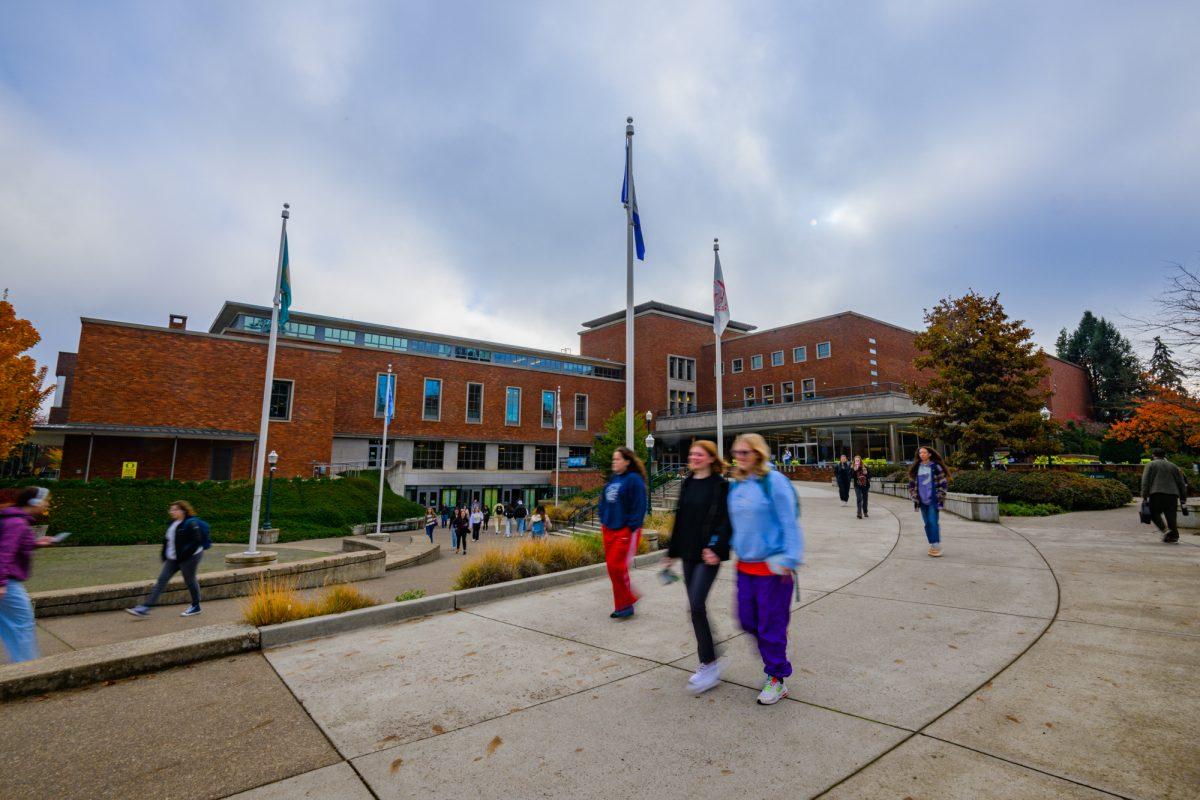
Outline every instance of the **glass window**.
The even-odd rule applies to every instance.
[[[762,403],[765,405],[772,405],[774,402],[774,384],[769,384],[762,387]]]
[[[505,413],[505,425],[520,425],[521,421],[521,388],[511,386],[506,388]]]
[[[805,400],[813,399],[816,397],[815,380],[810,378],[802,380],[802,395]]]
[[[289,380],[273,380],[270,404],[269,419],[274,420],[285,421],[290,420],[293,382]]]
[[[553,446],[535,446],[535,464],[534,466],[536,470],[552,470],[556,468],[556,448]]]
[[[817,344],[817,350],[816,354],[818,359],[829,358],[831,354],[831,343],[827,341],[828,342],[822,342]]]
[[[877,377],[878,375],[878,371],[874,369],[870,371],[870,375],[873,377]]]
[[[544,428],[553,428],[555,424],[555,392],[551,390],[543,390],[541,397],[541,426]]]
[[[731,360],[731,370],[733,374],[742,373],[744,364],[743,359],[739,358],[736,358]]]
[[[407,349],[407,340],[403,338],[370,333],[363,334],[363,342],[364,346],[380,349],[398,350],[402,351]]]
[[[524,445],[501,444],[498,448],[498,469],[503,470],[522,470],[524,467]]]
[[[782,350],[772,352],[771,357],[771,364],[773,367],[778,366],[782,366],[784,363],[784,351]]]
[[[872,356],[877,354],[877,349],[873,347],[869,348],[869,352]]]
[[[483,385],[479,383],[467,383],[466,410],[466,422],[471,423],[481,423],[483,414]]]
[[[328,327],[323,327],[322,330],[323,341],[347,344],[355,344],[357,340],[357,331]]]
[[[490,351],[472,347],[460,346],[455,346],[454,351],[455,358],[469,360],[473,361],[488,362],[492,361],[492,354]]]
[[[753,355],[751,358],[751,370],[757,370],[762,369],[763,365],[763,357],[760,353],[759,355]]]
[[[794,382],[790,381],[781,383],[781,402],[785,404],[794,402]]]
[[[316,339],[316,325],[291,322],[289,321],[283,325],[283,333],[289,336],[306,339]]]
[[[873,366],[877,366],[877,360],[875,359],[869,359],[869,363]]]
[[[431,421],[440,421],[440,403],[442,384],[441,379],[435,379],[425,378],[424,383],[422,420]]]
[[[442,469],[444,465],[444,443],[440,441],[415,441],[413,452],[413,469]]]
[[[587,430],[588,426],[588,395],[584,394],[575,394],[575,416],[574,427],[578,430]]]
[[[807,350],[806,346],[797,346],[792,349],[792,355],[793,363],[803,362],[807,360]]]
[[[868,342],[873,345],[877,343],[875,338],[868,338]]]
[[[752,407],[755,403],[755,391],[753,387],[746,387],[743,392],[744,398],[744,407]]]
[[[482,443],[468,443],[464,442],[458,444],[457,465],[458,470],[482,470],[485,466],[486,445]]]
[[[240,327],[245,330],[255,331],[265,333],[270,332],[270,319],[268,318],[249,315],[240,315],[239,322],[235,327]]]
[[[374,416],[383,418],[386,399],[387,384],[389,376],[387,373],[377,373]],[[393,398],[393,419],[395,415],[395,400],[396,374],[390,376],[391,389]]]
[[[673,389],[669,391],[669,415],[674,415],[692,413],[696,412],[695,396],[694,392],[683,390],[675,390]]]
[[[382,443],[382,439],[372,439],[368,441],[368,467],[379,467],[379,453]],[[385,465],[389,466],[394,464],[394,440],[389,439],[387,448]]]

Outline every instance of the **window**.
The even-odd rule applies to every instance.
[[[521,423],[521,388],[510,386],[506,388],[505,409],[505,424],[519,426]]]
[[[877,355],[877,349],[873,347],[869,349],[869,353],[872,355]]]
[[[440,441],[415,441],[413,452],[413,469],[442,469],[444,465],[444,443]]]
[[[555,392],[551,390],[543,390],[541,398],[541,426],[544,428],[553,428],[555,425]]]
[[[501,444],[498,448],[498,470],[522,470],[524,467],[524,445]]]
[[[481,470],[485,468],[486,445],[482,443],[468,443],[464,442],[458,444],[457,461],[457,470]]]
[[[755,391],[753,387],[746,387],[743,392],[744,398],[744,407],[752,407],[755,403]]]
[[[815,379],[810,379],[802,380],[802,396],[804,400],[814,399],[816,397],[815,384]]]
[[[669,415],[692,413],[696,411],[695,398],[695,392],[680,390],[669,390]]]
[[[423,402],[422,419],[429,421],[440,421],[440,405],[442,382],[440,379],[434,379],[426,378],[424,381]]]
[[[381,418],[384,416],[388,377],[388,373],[377,373],[374,417]],[[395,415],[395,401],[396,374],[390,375],[390,381],[393,400],[393,419]]]
[[[556,468],[557,464],[557,455],[555,446],[535,446],[535,461],[534,468],[537,470],[552,470]]]
[[[769,384],[762,387],[762,404],[766,405],[770,405],[774,404],[774,384]]]
[[[493,359],[490,351],[472,347],[460,346],[455,346],[454,351],[454,357],[460,359],[483,362],[489,362]]]
[[[807,360],[807,350],[806,346],[797,346],[792,349],[792,355],[793,363],[803,362]]]
[[[483,414],[483,385],[479,383],[472,383],[468,382],[466,390],[466,423],[481,423]]]
[[[574,426],[576,430],[587,430],[588,426],[588,395],[584,394],[575,394],[575,409]]]
[[[355,344],[357,339],[357,333],[356,331],[327,327],[322,328],[324,341],[348,344]]]
[[[873,345],[877,344],[876,339],[874,338],[868,338],[868,342]]]
[[[372,439],[368,441],[368,467],[379,467],[379,458],[382,441],[381,439]],[[389,440],[387,447],[386,455],[385,466],[394,464],[394,440]]]
[[[771,365],[774,367],[784,365],[784,350],[773,351],[771,355]]]
[[[878,377],[878,371],[876,370],[871,370],[869,374],[873,377]]]
[[[736,358],[731,360],[731,372],[734,374],[742,373],[744,364],[743,359],[739,358]]]
[[[363,337],[363,342],[364,346],[380,349],[399,350],[407,350],[407,340],[402,338],[369,333],[365,333]]]
[[[669,375],[671,379],[688,382],[695,382],[695,359],[687,358],[676,356],[668,356]]]
[[[877,360],[875,359],[869,359],[869,363],[873,366],[877,366]]]
[[[781,383],[781,402],[785,404],[793,403],[795,398],[794,395],[794,382],[790,381]]]
[[[269,415],[270,420],[285,421],[290,420],[293,380],[273,380],[272,386]]]
[[[283,330],[284,335],[307,339],[316,339],[316,326],[311,324],[307,324],[291,322],[284,323]]]
[[[760,354],[751,357],[751,370],[759,370],[763,368],[763,356]]]
[[[880,383],[876,380],[872,380],[871,383],[872,386],[878,386],[879,384]]]
[[[831,354],[831,342],[824,342],[818,343],[816,353],[818,359],[829,358]]]

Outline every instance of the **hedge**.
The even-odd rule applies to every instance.
[[[210,524],[214,542],[244,542],[247,537],[254,484],[246,481],[213,481],[191,482],[157,479],[135,480],[94,480],[88,481],[68,480],[42,484],[51,489],[50,532],[72,531],[74,535],[66,541],[71,545],[103,545],[159,543],[169,520],[167,510],[171,502],[180,498],[191,502],[200,517]],[[379,485],[363,478],[322,479],[275,479],[271,507],[271,524],[281,529],[280,542],[348,535],[350,526],[375,521]],[[394,521],[424,515],[420,506],[384,488],[383,520]]]
[[[997,495],[1002,503],[1052,504],[1068,511],[1114,509],[1129,504],[1133,494],[1124,483],[1113,479],[1087,477],[1073,473],[1049,470],[1025,473],[1017,473],[994,470],[975,470],[953,473],[950,491],[976,494]]]

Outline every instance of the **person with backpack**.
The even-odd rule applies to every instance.
[[[497,503],[493,510],[493,515],[495,519],[495,532],[498,536],[502,532],[502,529],[506,515],[506,510],[505,505],[501,503]]]
[[[516,505],[511,502],[505,505],[504,515],[505,517],[505,538],[511,538],[516,516]]]
[[[852,472],[852,468],[845,454],[842,454],[834,469],[834,474],[838,488],[840,498],[843,504],[847,506],[853,478]]]
[[[527,528],[527,523],[528,511],[522,500],[518,499],[515,511],[515,516],[517,520],[518,532],[518,537],[523,537]]]
[[[611,461],[612,472],[600,496],[598,507],[607,569],[612,585],[614,600],[614,610],[609,616],[614,619],[625,619],[634,616],[634,606],[639,598],[631,583],[630,570],[639,545],[642,526],[647,509],[647,480],[644,466],[633,450],[624,446],[614,449]]]
[[[34,610],[24,585],[31,575],[33,552],[38,548],[56,545],[57,541],[51,536],[36,537],[33,528],[34,522],[46,514],[49,507],[50,491],[42,487],[25,487],[15,491],[0,509],[0,639],[12,664],[39,658]]]
[[[692,443],[688,453],[689,475],[683,479],[679,493],[668,551],[662,562],[664,571],[670,569],[673,559],[680,558],[692,622],[698,646],[699,667],[689,680],[688,689],[695,694],[700,694],[720,684],[722,666],[717,657],[706,608],[707,596],[717,577],[722,561],[728,560],[732,533],[728,511],[728,482],[724,479],[725,464],[719,457],[715,442],[699,440]]]
[[[1162,534],[1162,542],[1171,544],[1178,543],[1179,535],[1177,526],[1176,505],[1180,506],[1186,513],[1187,490],[1187,482],[1178,466],[1166,459],[1166,450],[1156,447],[1152,452],[1153,459],[1144,468],[1141,484],[1141,493],[1144,500],[1148,502],[1152,521]]]
[[[124,610],[136,617],[143,618],[147,617],[171,578],[177,571],[182,574],[191,599],[191,604],[180,616],[188,617],[201,614],[200,591],[196,575],[206,544],[211,548],[211,541],[206,533],[207,527],[196,515],[194,509],[188,501],[176,500],[169,506],[169,514],[172,520],[165,534],[161,552],[163,567],[149,596],[142,604]]]
[[[469,520],[472,539],[478,541],[481,528],[484,522],[484,514],[476,505],[471,512]]]
[[[431,544],[434,542],[434,531],[438,524],[438,517],[435,508],[431,506],[426,509],[425,522],[425,531]]]
[[[856,498],[857,518],[862,519],[868,516],[868,503],[871,474],[860,455],[855,455],[851,469],[852,479]]]
[[[920,446],[909,470],[908,492],[914,504],[914,509],[920,512],[929,545],[928,553],[929,557],[940,557],[942,553],[941,548],[939,514],[944,505],[949,483],[949,470],[940,454],[928,446]]]
[[[784,680],[793,673],[787,657],[787,631],[793,594],[796,589],[794,572],[803,562],[803,532],[798,520],[800,503],[795,489],[785,476],[770,468],[768,447],[762,435],[751,433],[738,436],[731,447],[734,463],[728,497],[729,516],[732,529],[732,548],[738,557],[736,602],[739,625],[756,640],[767,678],[756,702],[763,705],[774,705],[789,694]]]

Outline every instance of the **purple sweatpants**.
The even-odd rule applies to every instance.
[[[758,576],[737,572],[737,614],[740,625],[743,630],[755,637],[764,666],[766,675],[782,679],[792,675],[792,667],[787,658],[787,631],[790,615],[790,606],[793,593],[793,580],[791,575]]]

